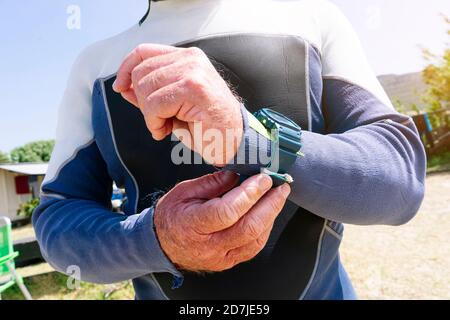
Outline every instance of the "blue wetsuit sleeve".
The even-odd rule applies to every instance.
[[[91,106],[91,89],[84,79],[88,71],[83,61],[78,61],[73,69],[60,111],[56,145],[52,156],[47,175],[42,187],[41,203],[33,215],[33,223],[43,256],[56,270],[66,273],[71,265],[79,268],[81,279],[92,282],[109,283],[131,279],[151,273],[160,272],[167,272],[177,276],[181,275],[165,255],[160,246],[154,230],[152,208],[126,215],[111,212],[112,179],[109,174],[109,169],[100,152],[92,132]]]

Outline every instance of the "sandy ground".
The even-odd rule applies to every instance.
[[[21,239],[35,236],[35,234],[32,226],[31,224],[26,226],[18,228],[13,230],[12,235],[13,241],[15,241]]]
[[[450,299],[450,173],[432,174],[427,178],[426,191],[426,197],[418,215],[407,225],[399,227],[368,227],[346,226],[345,234],[341,252],[343,262],[353,282],[360,299]]]

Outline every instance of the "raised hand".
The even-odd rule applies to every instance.
[[[119,70],[113,87],[115,91],[121,93],[123,97],[142,111],[148,128],[155,140],[162,140],[173,132],[191,149],[201,154],[207,162],[220,167],[226,165],[235,155],[241,142],[243,131],[243,122],[240,107],[240,101],[234,95],[226,83],[216,70],[204,52],[197,48],[181,48],[151,44],[142,44],[132,51],[124,60]],[[217,147],[214,152],[208,154],[203,151],[206,144],[210,145],[211,141],[205,141],[206,132],[212,129],[218,130],[221,141],[214,141]],[[201,130],[195,130],[194,124],[201,124]],[[182,132],[187,132],[189,137],[180,137]]]

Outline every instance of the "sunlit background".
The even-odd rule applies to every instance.
[[[8,152],[15,147],[34,140],[53,138],[56,125],[57,108],[62,95],[71,65],[82,49],[94,42],[121,32],[138,22],[147,9],[147,0],[61,0],[57,1],[51,0],[28,1],[0,0],[0,94],[2,98],[0,105],[0,151]],[[446,26],[440,14],[450,15],[450,0],[333,0],[342,10],[351,21],[359,35],[369,60],[377,74],[402,74],[420,71],[425,65],[419,45],[436,52],[443,52],[446,38]],[[80,8],[80,26],[68,26],[68,21],[75,8]]]

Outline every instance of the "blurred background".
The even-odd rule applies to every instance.
[[[450,82],[450,0],[332,0],[346,15],[358,33],[370,63],[398,111],[413,116],[424,142],[429,159],[426,198],[418,216],[408,225],[400,227],[363,227],[347,226],[342,251],[342,257],[361,299],[450,299]],[[0,94],[2,98],[0,105],[0,215],[9,216],[13,221],[13,238],[16,248],[21,254],[16,263],[34,299],[134,299],[131,283],[100,286],[84,283],[73,287],[65,276],[54,273],[50,267],[41,261],[29,218],[38,201],[39,188],[54,144],[53,140],[56,127],[57,111],[71,66],[82,49],[94,42],[114,35],[136,24],[147,9],[147,0],[90,0],[54,1],[50,0],[26,1],[0,0]],[[4,299],[23,299],[18,288],[14,286],[2,293]],[[119,208],[124,195],[116,188],[112,201],[115,207]]]

